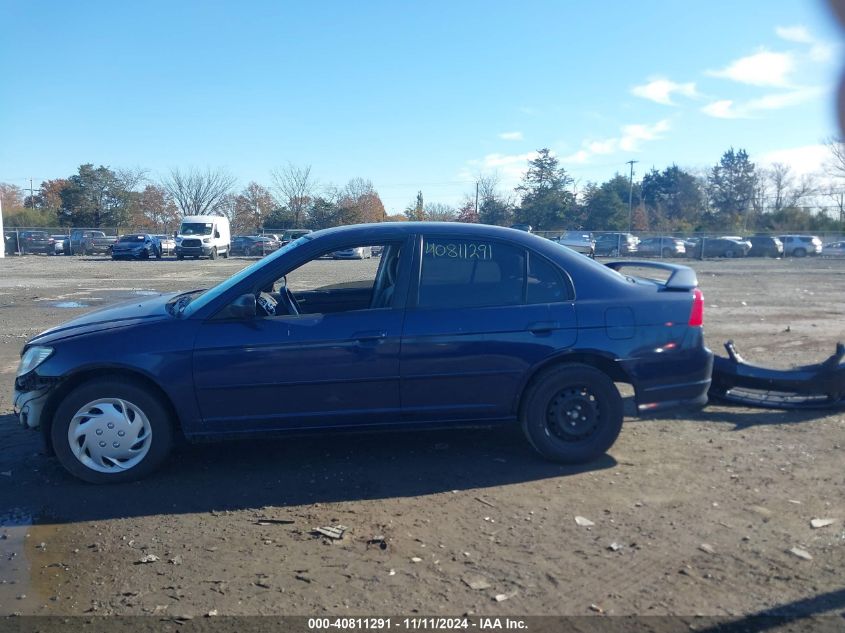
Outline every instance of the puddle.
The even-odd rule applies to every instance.
[[[89,304],[82,303],[75,301],[62,301],[51,304],[53,307],[62,308],[82,308],[89,307]]]
[[[50,523],[37,523],[39,519],[21,508],[0,513],[0,617],[16,613],[24,615],[49,612],[50,607],[58,600],[58,593],[63,581],[62,575],[69,569],[66,543],[62,539],[58,526]]]
[[[0,615],[5,615],[22,610],[23,604],[31,590],[31,565],[25,553],[29,530],[32,525],[32,515],[20,510],[13,510],[0,515]]]

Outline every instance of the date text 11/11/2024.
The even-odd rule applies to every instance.
[[[420,630],[525,630],[529,627],[524,619],[511,617],[463,617],[452,618],[446,617],[407,617],[401,618],[379,617],[316,618],[308,618],[308,629],[316,631],[327,630],[388,630],[393,629]]]

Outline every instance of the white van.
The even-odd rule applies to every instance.
[[[218,255],[228,259],[230,248],[230,229],[228,219],[223,216],[185,216],[175,239],[175,251],[177,259],[181,260],[187,257],[198,258],[204,256],[215,260]]]

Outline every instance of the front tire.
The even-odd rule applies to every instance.
[[[532,447],[544,457],[553,461],[573,464],[589,462],[603,455],[614,443],[620,433],[623,420],[623,404],[618,391],[610,378],[602,372],[588,365],[572,363],[559,365],[546,370],[534,379],[525,391],[520,411],[520,420],[523,431]]]
[[[798,248],[794,250],[793,255],[795,257],[802,258],[800,257],[804,257],[808,254],[807,253],[806,249],[802,248]]]
[[[210,254],[209,258],[212,260],[216,260],[217,258],[217,247],[213,247]]]
[[[170,453],[173,443],[173,422],[165,406],[145,388],[131,381],[110,378],[97,379],[84,383],[69,394],[57,409],[50,432],[55,453],[61,464],[73,475],[85,481],[98,484],[126,482],[140,479],[155,470]]]

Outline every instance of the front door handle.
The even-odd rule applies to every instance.
[[[551,321],[542,321],[529,324],[527,329],[533,334],[540,335],[548,334],[555,329],[558,329],[560,326],[559,322]]]

